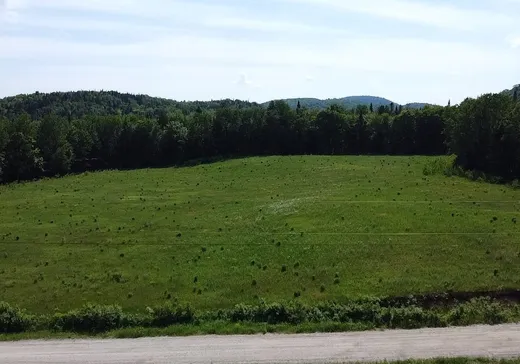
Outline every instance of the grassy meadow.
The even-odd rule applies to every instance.
[[[353,157],[296,156],[238,159],[193,167],[89,173],[61,178],[0,186],[0,299],[38,313],[47,313],[79,307],[86,303],[117,304],[130,311],[174,300],[190,304],[197,309],[213,309],[229,307],[235,304],[297,299],[305,302],[437,292],[491,290],[520,287],[520,190],[441,175],[424,176],[423,169],[433,159],[429,157]]]

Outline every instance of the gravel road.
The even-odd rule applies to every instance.
[[[383,331],[336,334],[227,336],[216,336],[99,340],[36,341],[8,342],[0,343],[0,364],[127,364],[188,364],[289,363],[332,363],[354,361],[375,361],[417,358],[470,356],[503,358],[520,356],[520,325],[478,326],[459,328]]]

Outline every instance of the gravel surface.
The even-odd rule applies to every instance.
[[[520,356],[520,325],[502,325],[498,326],[476,326],[460,328],[382,331],[337,334],[282,335],[228,336],[209,336],[107,340],[68,340],[5,342],[0,344],[0,363],[5,364],[134,364],[195,364],[210,363],[214,364],[263,363],[332,363],[354,361],[374,361],[440,357],[458,357],[463,356],[505,358]]]

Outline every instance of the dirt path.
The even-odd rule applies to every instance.
[[[0,363],[11,364],[129,364],[133,363],[138,364],[186,364],[291,363],[331,363],[351,361],[368,361],[397,360],[413,358],[448,357],[470,356],[502,358],[520,356],[520,325],[503,325],[494,327],[482,326],[459,328],[386,331],[336,334],[288,335],[224,336],[185,337],[179,338],[153,338],[114,340],[25,341],[0,343]]]

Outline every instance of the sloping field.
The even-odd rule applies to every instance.
[[[169,301],[187,302],[200,309],[226,307],[239,303],[296,299],[307,302],[376,296],[401,295],[433,292],[491,290],[520,287],[520,190],[452,177],[423,175],[423,167],[430,161],[429,157],[333,157],[297,156],[241,159],[187,168],[100,172],[0,187],[0,299],[37,312],[50,312],[78,307],[87,302],[106,304],[117,303],[130,310],[142,310],[147,306]]]

